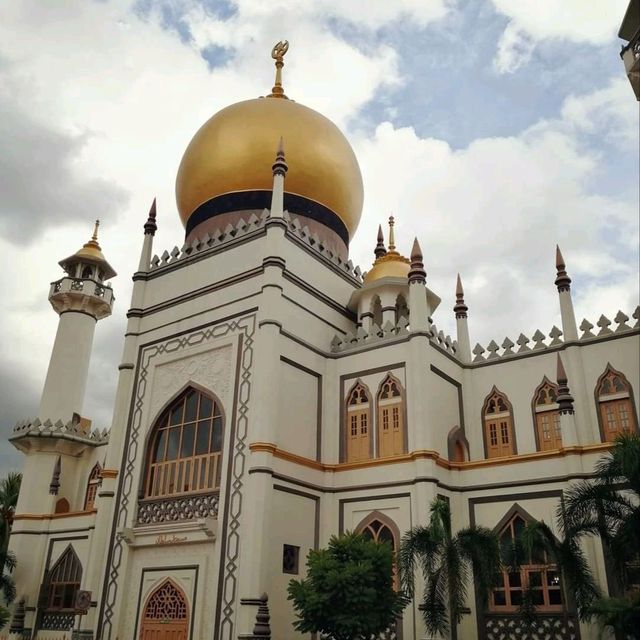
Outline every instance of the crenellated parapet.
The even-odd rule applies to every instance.
[[[526,353],[539,352],[565,344],[562,331],[554,325],[547,336],[538,329],[530,338],[521,333],[515,343],[507,336],[500,346],[492,339],[485,348],[478,343],[472,351],[474,357],[471,363],[477,363],[519,356]],[[632,316],[636,321],[633,327],[629,322],[630,318],[620,310],[612,321],[602,314],[596,324],[599,330],[591,331],[596,327],[585,318],[579,327],[582,332],[577,342],[596,340],[608,335],[612,335],[635,331],[640,327],[640,307],[637,307]],[[613,323],[617,323],[615,327],[610,328]]]
[[[32,418],[23,420],[17,422],[9,439],[16,448],[24,450],[34,448],[27,442],[33,438],[44,439],[60,439],[91,446],[102,446],[108,444],[109,438],[109,429],[90,429],[85,420],[71,420],[66,423],[60,420]]]

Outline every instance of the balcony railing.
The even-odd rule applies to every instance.
[[[186,521],[210,517],[218,518],[219,490],[210,492],[187,495],[181,495],[158,498],[148,498],[140,500],[138,504],[137,525],[149,525],[163,523]]]

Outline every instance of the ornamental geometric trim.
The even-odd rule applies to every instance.
[[[157,621],[168,622],[186,620],[188,616],[187,610],[187,606],[183,593],[169,580],[168,580],[154,591],[149,599],[144,612],[144,621]]]
[[[186,496],[140,501],[138,507],[137,522],[141,525],[155,524],[169,522],[187,521],[199,518],[214,517],[218,516],[219,492],[209,494]]]
[[[134,477],[140,449],[144,444],[141,437],[143,430],[143,411],[148,399],[150,369],[156,357],[172,354],[231,335],[238,334],[242,336],[242,349],[239,355],[240,367],[237,394],[235,433],[232,454],[228,462],[231,469],[231,483],[229,500],[225,508],[228,512],[227,526],[220,536],[221,547],[226,548],[225,555],[222,559],[224,580],[221,586],[223,599],[218,626],[215,630],[215,638],[230,640],[235,639],[234,628],[237,594],[237,572],[240,557],[240,521],[246,464],[249,405],[251,390],[251,375],[256,315],[252,314],[215,324],[144,347],[139,354],[139,362],[120,467],[122,472],[116,498],[115,517],[111,534],[112,542],[107,563],[101,610],[98,616],[99,621],[98,636],[105,640],[114,640],[114,628],[116,610],[122,578],[121,573],[126,553],[124,538],[114,533],[130,525],[133,507],[137,504]]]
[[[531,626],[526,625],[519,616],[487,616],[485,618],[485,640],[579,640],[578,626],[575,617],[568,615],[566,619],[561,615],[540,615],[536,616]]]

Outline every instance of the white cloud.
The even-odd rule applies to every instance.
[[[492,0],[495,9],[510,20],[499,41],[493,67],[501,73],[513,72],[528,62],[537,43],[546,40],[563,40],[574,43],[601,45],[615,37],[627,5],[627,0],[594,0],[587,2],[580,0]]]
[[[160,229],[155,241],[158,252],[181,243],[183,232],[174,208],[174,177],[183,151],[196,129],[217,110],[232,102],[268,92],[273,79],[272,44],[285,36],[292,42],[285,66],[285,88],[292,97],[324,113],[343,126],[357,127],[357,113],[384,86],[397,81],[398,55],[390,46],[374,46],[379,26],[402,20],[422,24],[438,19],[446,2],[368,2],[361,21],[352,3],[241,0],[234,15],[224,20],[202,10],[194,0],[175,1],[196,40],[183,42],[176,32],[162,28],[160,15],[132,13],[133,1],[44,3],[26,0],[20,3],[4,3],[0,9],[0,84],[9,88],[15,116],[69,140],[81,140],[70,156],[50,159],[66,164],[83,199],[86,223],[78,224],[78,207],[52,221],[45,210],[37,219],[42,235],[27,248],[0,238],[4,269],[0,273],[2,331],[10,347],[3,350],[4,368],[30,385],[34,412],[58,320],[46,301],[48,282],[59,274],[58,260],[84,243],[91,230],[91,220],[106,213],[100,237],[105,253],[120,274],[114,282],[117,314],[98,325],[86,410],[100,426],[108,424],[130,286],[129,276],[137,265],[143,223],[153,195],[158,195]],[[616,81],[589,95],[569,97],[556,121],[543,121],[513,137],[477,139],[465,149],[453,150],[446,141],[419,137],[414,130],[381,123],[372,137],[352,129],[350,133],[366,179],[365,214],[352,247],[353,260],[368,269],[378,223],[393,211],[397,216],[400,248],[408,252],[413,235],[420,236],[431,286],[445,300],[434,320],[451,330],[455,273],[461,270],[467,291],[473,336],[481,341],[550,327],[559,321],[555,296],[553,258],[555,242],[560,241],[574,279],[579,313],[612,314],[615,299],[627,311],[637,288],[633,268],[623,258],[637,240],[637,194],[618,197],[591,192],[591,178],[605,162],[616,161],[583,144],[584,136],[614,136],[634,142],[638,138],[630,113],[633,97]],[[350,20],[369,32],[355,43],[340,38],[329,26],[333,19]],[[200,53],[211,44],[229,48],[230,58],[211,71]],[[108,181],[130,198],[126,202],[87,188],[96,179]],[[22,202],[16,202],[16,224],[34,224],[36,218]],[[34,191],[43,189],[38,170],[30,174],[22,153],[23,169]],[[38,139],[29,141],[29,152],[39,154]],[[523,21],[521,26],[528,34],[535,30]],[[628,145],[618,153],[634,153]]]

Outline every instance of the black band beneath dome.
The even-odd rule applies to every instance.
[[[194,228],[203,222],[218,215],[237,211],[250,210],[262,210],[271,207],[272,192],[268,190],[253,190],[251,191],[234,192],[215,197],[199,206],[190,216],[186,225],[186,236],[190,234]],[[299,195],[284,192],[284,209],[293,214],[301,215],[319,222],[335,232],[344,242],[348,247],[349,239],[348,231],[343,221],[332,211],[328,207]]]

